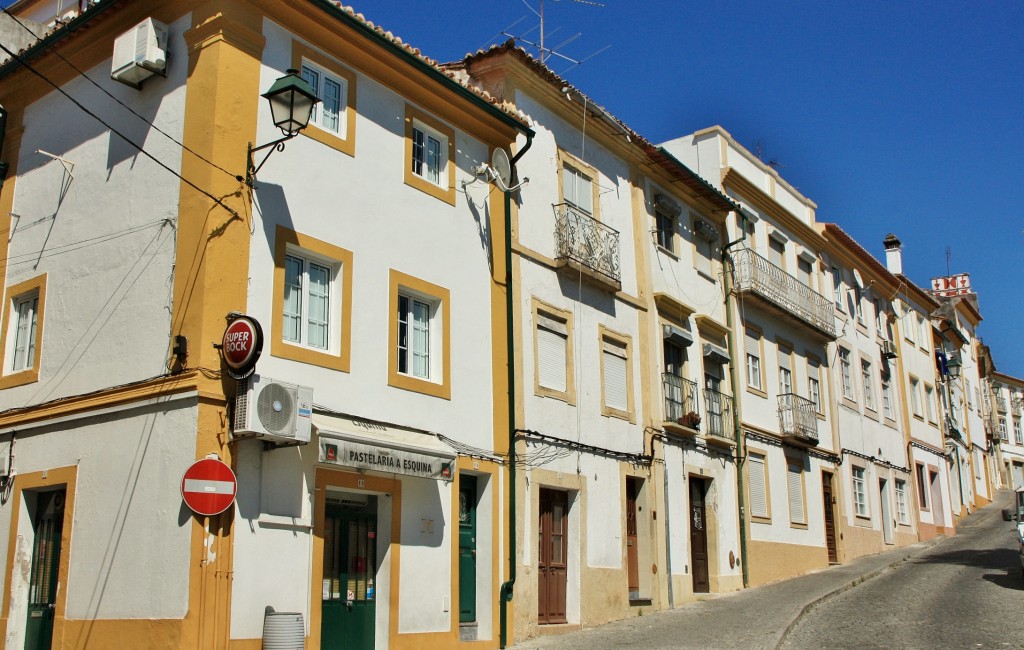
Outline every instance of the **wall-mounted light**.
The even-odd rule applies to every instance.
[[[299,76],[298,70],[288,69],[286,75],[276,80],[267,92],[261,95],[269,101],[274,125],[281,129],[284,137],[266,144],[256,147],[249,143],[247,168],[245,182],[253,188],[256,175],[274,151],[282,151],[286,141],[294,137],[308,125],[315,104],[320,101],[309,84]],[[254,152],[270,148],[259,165],[255,165],[253,158]]]
[[[957,358],[952,356],[946,363],[946,368],[948,379],[958,379],[961,373],[961,364]]]

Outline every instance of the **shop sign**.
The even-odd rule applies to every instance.
[[[248,316],[240,315],[230,321],[224,333],[220,347],[222,357],[227,367],[229,375],[236,379],[243,379],[252,374],[262,351],[263,341],[263,335],[261,325],[255,319]]]
[[[432,455],[333,438],[327,439],[321,437],[319,459],[321,463],[341,465],[349,467],[448,481],[452,476],[452,459]]]

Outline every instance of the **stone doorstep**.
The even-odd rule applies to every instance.
[[[478,624],[475,622],[460,622],[459,627],[459,641],[476,641],[478,638]]]

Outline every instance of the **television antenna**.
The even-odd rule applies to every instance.
[[[581,36],[580,31],[552,47],[546,47],[546,37],[555,33],[561,28],[557,28],[550,33],[545,32],[545,17],[544,0],[539,0],[539,10],[535,9],[523,0],[524,4],[539,18],[539,42],[530,41],[523,37],[512,34],[506,31],[519,22],[518,20],[500,33],[505,36],[524,43],[537,49],[539,53],[539,59],[542,64],[546,64],[551,55],[573,64],[562,73],[579,65],[603,52],[612,46],[606,46],[584,58],[578,60],[563,54],[558,51]],[[603,3],[592,0],[561,0],[596,7],[606,7]]]

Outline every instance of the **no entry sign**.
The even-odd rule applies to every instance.
[[[202,459],[191,465],[182,477],[181,492],[186,505],[197,514],[207,516],[219,514],[232,505],[237,489],[236,477],[228,465],[216,459]]]

